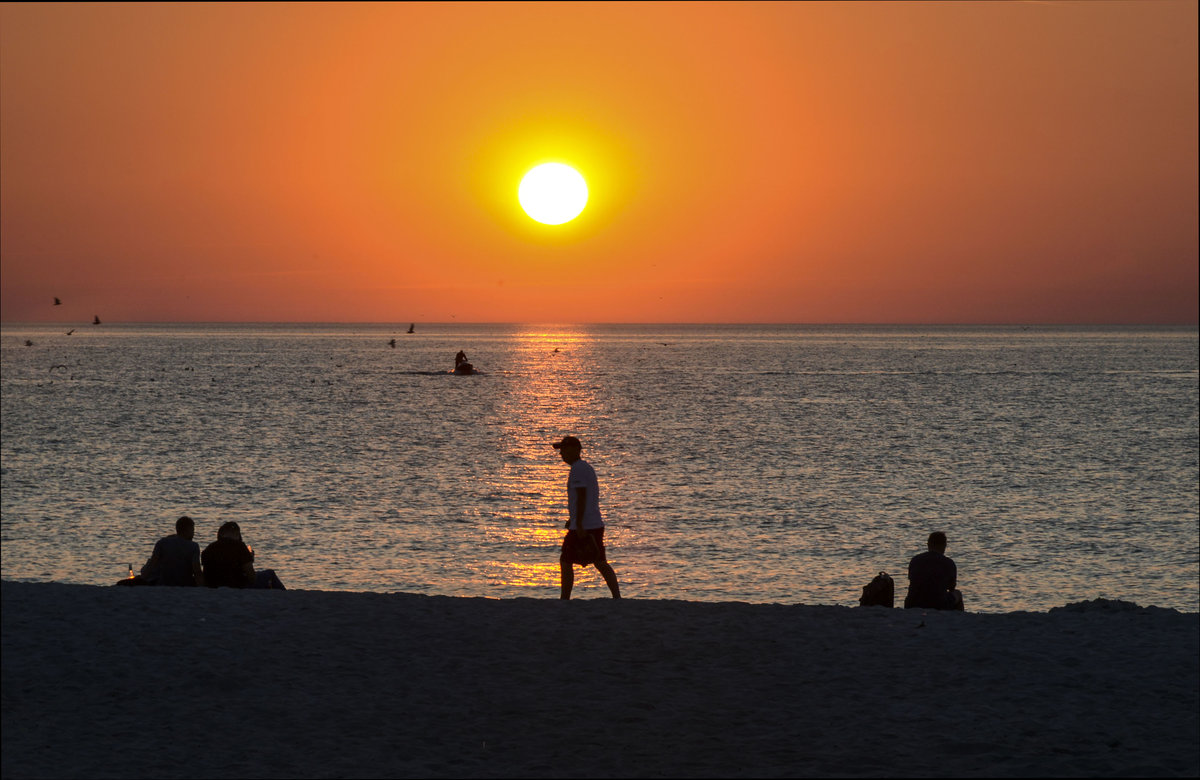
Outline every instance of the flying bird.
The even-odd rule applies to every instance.
[[[54,301],[53,305],[57,306],[61,305],[61,301],[58,297],[54,297]]]
[[[99,319],[98,315],[94,315],[93,325],[97,325],[101,324],[101,320]]]
[[[69,335],[68,336],[73,334],[75,329],[70,329],[72,330],[67,331],[65,335]]]

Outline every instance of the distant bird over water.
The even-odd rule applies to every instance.
[[[72,329],[68,331],[64,334],[69,336],[73,334],[75,330],[76,329]]]
[[[390,347],[394,349],[396,345],[396,341],[395,338],[391,338],[388,343]]]
[[[97,325],[101,324],[101,321],[98,315],[94,315],[93,325]]]
[[[61,305],[61,301],[58,297],[54,297],[54,301],[53,305],[57,306]]]

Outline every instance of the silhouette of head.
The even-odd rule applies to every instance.
[[[947,546],[947,536],[942,532],[934,532],[929,535],[927,542],[928,549],[932,551],[944,552]]]
[[[218,531],[218,539],[231,539],[241,541],[240,526],[235,522],[230,521],[221,525]]]
[[[194,535],[194,522],[189,516],[182,516],[175,522],[176,534],[190,540]]]
[[[569,463],[571,463],[580,458],[582,445],[579,439],[573,436],[564,436],[560,442],[551,444],[554,448],[559,450],[563,460]]]

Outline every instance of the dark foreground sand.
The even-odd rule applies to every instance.
[[[3,777],[164,777],[985,776],[1197,775],[1200,771],[1200,616],[1097,600],[1047,613],[979,615],[836,607],[591,599],[573,601],[468,599],[397,594],[102,587],[3,582]]]

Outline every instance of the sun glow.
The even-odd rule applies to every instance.
[[[518,188],[518,199],[523,209],[533,219],[546,225],[559,225],[573,220],[583,211],[588,199],[588,189],[584,178],[573,167],[560,163],[546,163],[535,167],[525,174]]]

